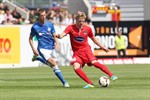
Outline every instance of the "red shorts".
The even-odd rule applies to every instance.
[[[92,52],[90,47],[86,48],[81,50],[75,51],[72,57],[71,64],[72,66],[75,62],[79,62],[77,63],[81,64],[82,68],[86,63],[88,66],[92,66],[92,62],[91,64],[92,61],[97,59]]]

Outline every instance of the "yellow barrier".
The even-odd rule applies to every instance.
[[[20,28],[18,27],[1,27],[0,30],[0,64],[7,64],[16,63],[14,64],[20,63]]]

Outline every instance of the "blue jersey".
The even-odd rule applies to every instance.
[[[50,49],[50,50],[54,49],[55,43],[53,36],[53,35],[55,32],[55,31],[54,27],[52,23],[48,21],[46,21],[44,25],[43,25],[38,22],[37,22],[32,26],[30,35],[35,36],[37,37],[38,43],[38,49],[42,49],[40,48],[46,49]]]

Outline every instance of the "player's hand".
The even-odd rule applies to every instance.
[[[60,40],[60,34],[56,34],[56,38],[59,38]]]
[[[104,47],[103,49],[105,52],[109,52],[109,49]]]
[[[39,55],[39,54],[38,50],[33,50],[34,55]]]

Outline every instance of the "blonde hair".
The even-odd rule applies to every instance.
[[[78,11],[76,14],[76,19],[77,19],[81,18],[79,17],[86,18],[86,16],[84,12]]]

